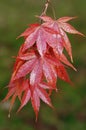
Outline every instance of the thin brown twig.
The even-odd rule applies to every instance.
[[[50,0],[47,0],[46,2],[42,13],[41,16],[46,15],[47,10],[50,2]]]
[[[49,5],[51,6],[54,18],[55,19],[56,19],[55,12],[55,11],[51,3],[51,0],[46,0],[46,2],[44,6],[43,10],[40,16],[42,16],[46,15],[47,10]],[[40,20],[40,24],[41,23],[44,21]]]
[[[46,15],[46,14],[47,11],[49,4],[52,9],[53,14],[54,18],[55,19],[56,19],[55,10],[51,2],[51,0],[46,0],[46,4],[45,2],[44,8],[42,12],[41,16]]]

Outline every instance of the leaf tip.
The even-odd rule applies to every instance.
[[[82,33],[79,32],[78,34],[84,37],[86,37],[86,35]]]
[[[16,40],[20,38],[21,36],[20,35],[16,37]]]
[[[36,118],[35,121],[36,123],[38,120],[38,111],[35,111]]]
[[[70,59],[71,57],[71,61],[73,64],[73,57],[71,55]]]

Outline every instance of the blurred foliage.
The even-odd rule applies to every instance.
[[[8,115],[9,101],[3,104],[1,102],[0,107],[0,130],[19,130],[17,129],[24,130],[86,130],[86,39],[76,35],[77,36],[71,36],[69,35],[73,50],[74,64],[76,67],[78,71],[77,73],[70,69],[68,69],[68,71],[72,81],[74,82],[74,86],[70,86],[70,85],[60,80],[59,79],[57,85],[58,89],[58,93],[53,93],[52,100],[53,103],[55,107],[54,111],[43,103],[41,103],[42,105],[40,110],[38,122],[36,124],[35,121],[35,116],[30,103],[19,113],[15,114],[17,109],[19,106],[19,102],[17,101],[11,114],[11,118],[10,119],[6,116]],[[34,16],[41,13],[45,0],[0,0],[0,99],[2,100],[5,95],[7,91],[5,88],[8,83],[9,82],[12,71],[13,64],[15,60],[11,57],[17,55],[18,50],[20,45],[23,43],[23,38],[16,40],[16,38],[20,33],[24,31],[28,24],[33,23],[38,21]],[[78,30],[82,32],[86,35],[86,0],[55,0],[51,0],[55,8],[56,12],[57,18],[64,16],[78,16],[78,19],[74,20],[74,22],[71,22],[73,26],[75,26]],[[48,14],[52,17],[52,12],[50,7],[48,10]]]

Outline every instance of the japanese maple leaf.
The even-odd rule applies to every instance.
[[[10,82],[8,86],[8,93],[6,97],[4,98],[3,102],[6,101],[11,97],[12,97],[9,111],[10,112],[13,106],[17,96],[21,102],[21,97],[23,92],[28,86],[28,80],[24,80],[24,78],[21,78],[13,82]]]
[[[51,107],[53,107],[51,101],[51,100],[48,94],[45,89],[49,89],[49,86],[45,84],[40,84],[36,87],[35,88],[33,92],[33,90],[28,81],[28,86],[25,90],[22,97],[21,101],[21,105],[19,109],[17,110],[20,111],[29,101],[30,99],[35,113],[36,115],[36,121],[37,119],[40,106],[40,99],[44,102]]]
[[[31,73],[32,68],[33,70],[34,65],[35,61],[36,63],[37,57],[35,54],[34,50],[29,52],[27,51],[23,53],[21,48],[20,48],[18,56],[16,57],[16,61],[14,67],[12,76],[11,80],[13,80],[13,81],[20,78],[26,76],[30,71]]]
[[[50,56],[46,56],[46,59],[49,65],[50,64],[52,63],[52,65],[55,70],[54,69],[55,73],[53,74],[56,74],[57,77],[69,83],[71,83],[71,81],[65,68],[65,67],[61,62]],[[54,84],[56,80],[54,78]],[[46,69],[47,69],[47,68],[46,67]]]
[[[67,59],[63,53],[60,56],[59,54],[57,50],[58,49],[51,49],[53,48],[48,46],[48,47],[47,51],[45,55],[41,57],[37,51],[36,48],[36,46],[33,47],[35,48],[31,48],[35,50],[30,50],[29,52],[29,50],[25,52],[22,52],[23,48],[22,50],[21,47],[18,55],[16,59],[17,61],[16,65],[15,65],[13,74],[11,79],[14,81],[14,80],[18,80],[18,79],[23,77],[23,78],[27,76],[29,73],[30,77],[30,85],[34,86],[38,85],[38,83],[43,81],[43,79],[47,79],[45,80],[47,81],[49,85],[53,86],[54,90],[56,87],[56,82],[58,74],[56,71],[55,67],[61,65],[62,67],[62,62],[67,65],[74,69],[75,70],[76,70],[73,66]],[[56,62],[56,64],[52,64],[54,63]],[[59,70],[62,68],[60,67],[59,67],[60,69]],[[66,78],[65,81],[67,81]]]
[[[50,66],[52,63],[52,67],[51,71],[54,72],[54,76],[53,79],[52,77],[52,81],[56,84],[56,81],[57,77],[58,77],[63,80],[69,83],[71,83],[71,81],[65,68],[64,64],[63,64],[56,58],[54,57],[56,56],[52,57],[51,55],[47,54],[45,57],[45,59],[46,63]],[[68,61],[69,65],[71,65],[73,67],[69,62]],[[47,67],[44,68],[47,70]],[[49,75],[52,76],[53,76],[52,74]],[[53,70],[52,71],[52,69],[53,69]]]
[[[33,27],[31,27],[27,29],[26,30],[26,31],[20,35],[20,37],[23,36],[25,37],[25,42],[23,47],[23,51],[24,51],[30,48],[35,44],[36,44],[37,48],[38,51],[41,56],[43,56],[47,51],[47,43],[48,45],[54,47],[52,46],[56,47],[57,46],[56,43],[56,38],[52,37],[52,33],[53,34],[59,33],[56,31],[55,30],[43,25],[43,24],[40,25],[35,27],[34,31],[32,33],[31,29]]]
[[[71,59],[71,61],[73,61],[72,57],[72,53],[71,44],[68,38],[66,33],[65,32],[71,33],[74,34],[78,34],[84,36],[83,34],[78,31],[72,26],[68,23],[67,22],[75,18],[76,17],[63,17],[56,20],[54,20],[50,17],[46,16],[36,16],[42,19],[44,22],[45,20],[45,24],[43,25],[45,25],[52,28],[53,29],[59,32],[57,33],[59,34],[54,34],[54,37],[58,38],[57,39],[57,43],[61,44],[60,45],[60,49],[59,49],[60,51],[58,52],[63,52],[61,50],[63,50],[63,46],[64,46],[68,53]],[[57,46],[59,47],[59,45]]]
[[[30,72],[30,85],[34,86],[38,85],[36,84],[41,81],[42,77],[42,67],[40,66],[42,66],[40,58],[36,56],[34,52],[30,53],[29,53],[22,56],[16,58],[23,60],[21,61],[24,61],[24,63],[20,66],[21,67],[17,69],[17,73],[16,74],[14,70],[15,75],[13,74],[14,77],[13,78],[12,77],[13,81],[20,79],[18,78],[26,77]]]
[[[23,63],[24,62],[19,68],[17,66],[17,70],[16,74],[14,69],[13,75],[12,77],[13,81],[16,80],[20,79],[18,78],[26,77],[29,73],[30,75],[30,85],[35,86],[44,79],[46,79],[49,85],[53,86],[55,89],[56,85],[56,82],[58,73],[56,72],[55,67],[55,66],[59,66],[61,63],[62,62],[66,64],[74,69],[75,69],[71,63],[69,63],[69,62],[64,55],[60,56],[60,57],[59,59],[59,54],[56,53],[56,58],[55,56],[52,51],[50,51],[50,52],[49,51],[48,50],[48,55],[47,53],[44,57],[40,57],[40,55],[35,55],[37,54],[33,51],[34,52],[29,52],[23,55],[24,56],[20,56],[16,57],[19,59],[19,63],[21,59]],[[54,55],[54,59],[51,55],[50,53],[52,53]],[[15,76],[14,74],[15,72]],[[60,72],[60,69],[59,70]]]
[[[3,102],[6,101],[11,97],[12,97],[9,111],[9,114],[13,106],[17,96],[18,96],[19,99],[21,103],[20,109],[19,107],[18,111],[19,111],[28,103],[31,98],[31,101],[34,111],[36,115],[36,121],[37,119],[40,106],[40,99],[51,107],[53,107],[51,101],[51,100],[48,93],[46,91],[47,88],[48,90],[51,89],[51,90],[53,89],[52,86],[47,85],[49,84],[43,83],[39,83],[38,86],[37,85],[33,91],[33,89],[31,85],[30,87],[30,83],[28,79],[26,79],[20,78],[20,79],[13,81],[15,82],[10,82],[8,86],[8,93],[6,97],[4,98]]]
[[[19,59],[19,63],[18,63],[15,65],[19,67],[17,67],[16,66],[17,70],[15,69],[13,73],[12,80],[13,81],[20,79],[18,78],[26,77],[26,75],[30,74],[30,85],[32,86],[36,86],[39,82],[43,81],[42,80],[44,76],[50,85],[54,85],[55,87],[57,77],[55,72],[55,68],[50,64],[46,61],[45,57],[40,57],[38,54],[38,56],[33,52],[28,53],[30,52],[27,53],[22,56],[21,56],[16,57]],[[22,60],[23,64],[20,66],[19,66],[20,60]]]

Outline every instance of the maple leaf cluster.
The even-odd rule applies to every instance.
[[[51,107],[53,107],[52,103],[51,102],[50,96],[53,90],[57,90],[56,86],[57,78],[59,78],[69,83],[71,83],[70,79],[66,70],[66,66],[68,66],[76,70],[72,64],[70,63],[66,57],[63,52],[64,48],[66,50],[70,57],[71,61],[73,61],[72,56],[72,51],[70,42],[66,33],[78,34],[82,35],[84,35],[79,32],[67,22],[75,18],[73,17],[64,17],[60,18],[57,20],[53,20],[52,18],[45,15],[46,16],[37,16],[42,22],[41,24],[37,23],[36,24],[32,24],[18,37],[24,37],[25,41],[24,42],[21,46],[17,56],[16,59],[14,67],[12,76],[10,82],[8,86],[8,93],[4,100],[5,101],[12,97],[11,99],[10,112],[15,101],[15,100],[17,96],[21,103],[19,110],[18,108],[18,112],[19,111],[30,101],[35,112],[37,118],[40,106],[40,99]]]

